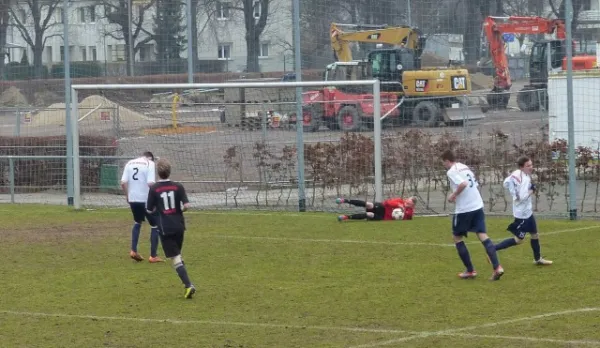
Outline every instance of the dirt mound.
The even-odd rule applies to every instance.
[[[481,73],[473,73],[475,74],[470,74],[472,87],[472,90],[488,90],[492,89],[493,85],[493,78],[490,76],[485,75]]]
[[[35,92],[34,95],[33,100],[34,98],[33,104],[36,106],[41,107],[49,105],[53,103],[59,102],[60,100],[64,100],[64,97],[62,97],[57,94],[50,91],[41,91],[39,92]]]
[[[5,106],[13,107],[20,106],[27,106],[28,102],[25,96],[21,92],[17,87],[11,86],[0,95],[0,105]]]
[[[423,67],[443,67],[447,66],[449,62],[447,58],[445,59],[439,56],[426,52],[424,52],[421,56],[421,63]]]
[[[138,123],[142,126],[148,119],[146,116],[115,103],[102,96],[97,95],[93,95],[86,98],[79,103],[79,115],[77,115],[81,127],[92,127],[97,129],[97,126],[112,126],[117,116],[120,124],[127,123]],[[35,126],[50,125],[65,125],[66,118],[65,103],[56,103],[49,106],[32,117],[31,125]]]

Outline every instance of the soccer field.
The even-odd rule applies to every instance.
[[[335,214],[233,213],[188,212],[188,228],[183,254],[191,278],[198,290],[193,300],[183,299],[183,287],[169,263],[136,263],[128,257],[131,223],[129,210],[72,211],[67,208],[35,205],[4,205],[0,207],[3,224],[1,235],[3,261],[0,266],[0,346],[5,347],[342,347],[600,347],[600,314],[598,262],[600,224],[589,221],[539,221],[543,256],[556,262],[551,266],[535,267],[529,243],[498,252],[506,273],[498,283],[487,280],[491,273],[483,248],[473,235],[466,240],[480,278],[460,281],[455,275],[463,269],[451,240],[449,217],[423,218],[401,222],[337,222]],[[488,218],[489,233],[496,242],[509,236],[505,229],[509,219]],[[147,258],[149,247],[149,227],[143,226],[139,252]]]

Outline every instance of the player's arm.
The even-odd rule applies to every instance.
[[[150,188],[156,181],[155,174],[156,170],[155,163],[152,161],[149,162],[149,167],[147,177],[147,183]]]
[[[146,208],[147,212],[151,214],[155,212],[156,208],[156,196],[155,192],[152,189],[149,191],[147,200],[146,204]]]
[[[130,167],[128,166],[126,166],[123,171],[123,173],[121,179],[121,187],[125,195],[127,202],[128,200],[128,182],[130,175]]]
[[[468,181],[461,176],[457,171],[449,171],[447,174],[448,177],[453,183],[457,185],[457,187],[456,191],[451,194],[450,198],[455,199],[459,196],[468,185]]]
[[[182,212],[184,212],[188,210],[190,206],[190,203],[187,194],[183,185],[179,184],[180,188],[180,197],[182,205]]]

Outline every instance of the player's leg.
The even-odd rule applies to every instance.
[[[183,233],[176,233],[178,234],[166,235],[160,234],[161,243],[166,257],[172,261],[172,265],[181,281],[184,285],[185,289],[184,298],[191,298],[196,291],[195,287],[191,282],[188,275],[186,267],[183,262],[181,254],[181,248],[183,240]]]
[[[359,207],[364,207],[368,210],[369,210],[373,209],[374,205],[372,202],[365,201],[361,200],[351,199],[337,198],[336,201],[337,204],[342,204],[344,203]]]
[[[145,204],[138,202],[131,202],[130,207],[132,214],[134,222],[131,233],[131,242],[130,257],[138,262],[143,261],[143,257],[138,253],[137,248],[142,224],[145,218]]]
[[[455,244],[456,249],[461,260],[466,269],[465,271],[458,274],[459,277],[463,279],[475,278],[477,274],[472,263],[468,249],[463,239],[467,234],[468,231],[466,227],[469,223],[468,218],[470,217],[465,214],[454,214],[452,221],[452,226],[453,240]]]
[[[553,264],[553,261],[544,259],[541,255],[541,249],[539,239],[539,235],[537,229],[537,224],[535,219],[533,215],[527,219],[526,226],[526,230],[530,233],[531,237],[531,247],[533,252],[534,258],[534,264],[539,265],[549,265]]]
[[[514,235],[514,236],[506,239],[495,245],[497,251],[501,250],[517,245],[522,244],[525,238],[526,232],[522,229],[525,223],[524,219],[515,218],[513,222],[506,229]]]
[[[470,213],[472,218],[470,230],[476,233],[478,237],[485,249],[489,260],[492,265],[493,269],[493,273],[490,280],[499,280],[502,276],[504,274],[504,270],[500,263],[497,255],[496,248],[493,242],[489,237],[487,233],[485,222],[485,216],[483,208],[476,211]]]
[[[150,214],[149,215],[146,210],[145,217],[149,224],[151,228],[150,239],[150,252],[149,263],[155,263],[161,262],[165,261],[158,256],[159,232],[156,221],[156,217]]]

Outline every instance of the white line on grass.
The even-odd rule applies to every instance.
[[[355,346],[350,348],[370,348],[390,345],[403,342],[430,337],[453,335],[466,331],[477,330],[509,324],[558,316],[596,311],[600,311],[600,307],[588,307],[562,311],[548,313],[526,317],[505,320],[496,322],[453,329],[430,332],[424,332],[411,336],[394,339],[385,341],[368,343],[363,345]]]
[[[517,336],[493,335],[470,334],[464,333],[455,333],[451,334],[444,334],[444,336],[450,336],[470,338],[485,338],[494,339],[513,340],[517,340],[535,342],[539,342],[556,343],[566,345],[588,345],[600,347],[600,341],[590,340],[564,340],[548,338],[533,337]]]
[[[438,243],[416,242],[404,242],[382,241],[359,240],[337,239],[323,239],[301,238],[279,237],[255,236],[233,235],[204,235],[204,237],[210,238],[212,237],[230,239],[268,240],[275,241],[288,241],[314,243],[334,243],[357,244],[393,245],[414,246],[448,247],[454,247],[454,243]],[[560,234],[600,228],[600,224],[599,226],[592,226],[570,229],[560,230],[540,233],[542,237],[550,235],[555,235]],[[475,241],[466,243],[472,245],[481,243],[478,241]]]
[[[290,241],[314,243],[337,243],[360,244],[394,245],[415,246],[431,246],[454,247],[454,244],[433,243],[419,242],[403,242],[381,241],[357,240],[333,239],[319,239],[299,238],[277,237],[253,236],[231,235],[206,235],[206,237],[213,237],[231,239],[250,239],[261,240],[284,241]]]
[[[238,322],[232,321],[204,320],[189,320],[167,319],[146,318],[111,316],[79,315],[74,314],[54,313],[32,312],[22,311],[0,310],[0,314],[3,314],[26,317],[49,317],[75,319],[84,319],[114,321],[124,321],[154,323],[161,323],[197,325],[234,326],[257,327],[288,329],[319,330],[326,331],[337,331],[354,332],[375,333],[398,334],[421,334],[417,331],[412,331],[392,329],[363,328],[357,327],[342,327],[302,325],[295,325],[271,323]]]

